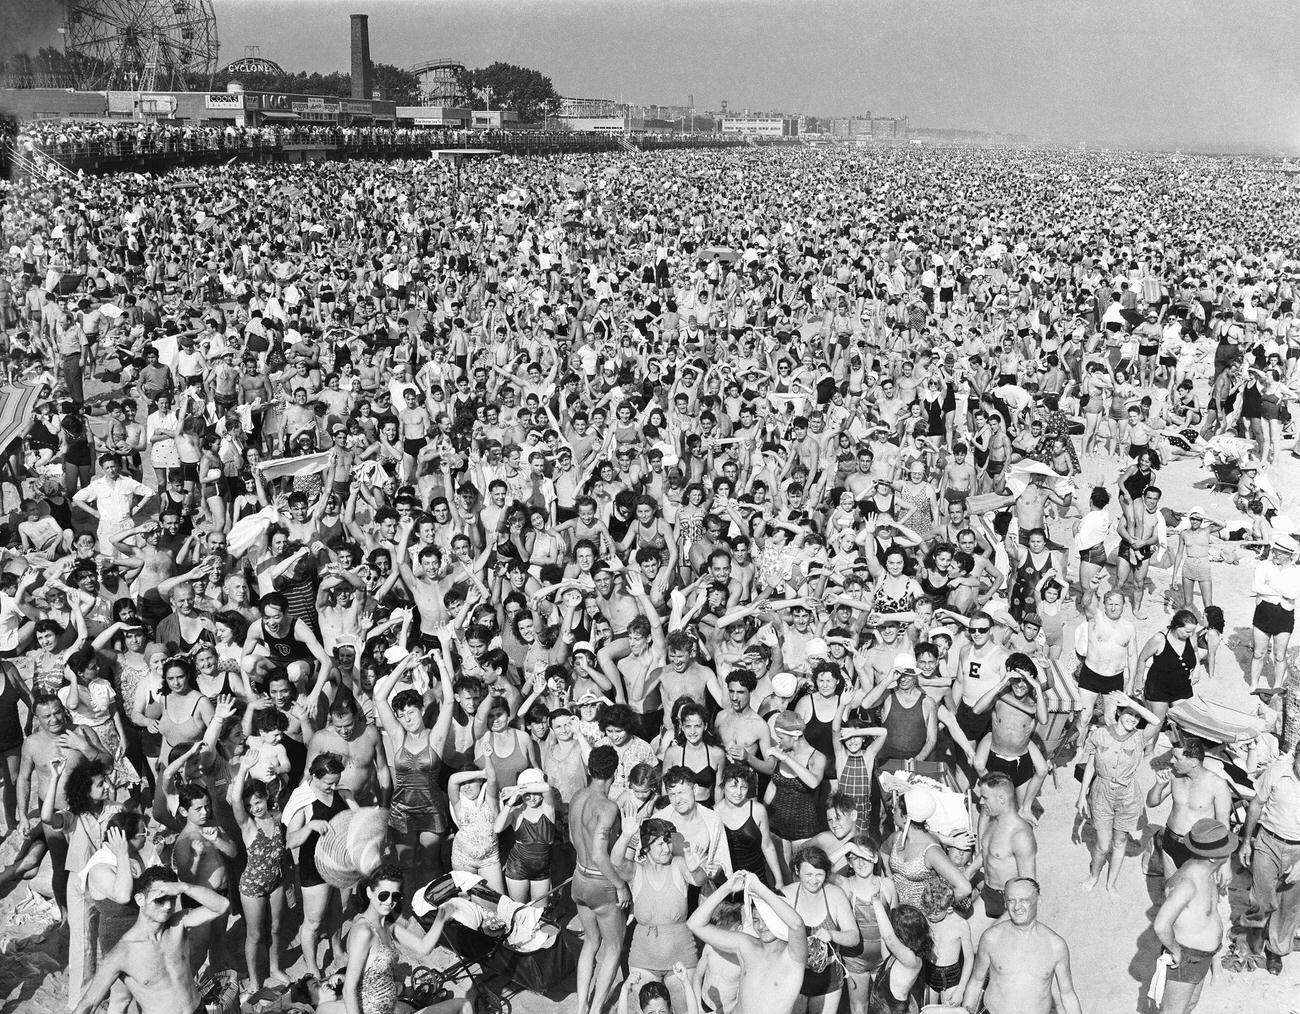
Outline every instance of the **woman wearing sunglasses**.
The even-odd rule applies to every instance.
[[[398,965],[398,945],[418,958],[425,959],[431,957],[440,940],[447,916],[439,910],[427,933],[412,919],[401,919],[404,900],[402,869],[395,865],[382,865],[362,885],[361,897],[368,902],[365,910],[352,925],[347,938],[347,963],[342,993],[345,1014],[392,1014],[397,1004],[399,983],[395,976]],[[445,1000],[423,1008],[418,1014],[470,1014],[473,1005],[467,998]]]

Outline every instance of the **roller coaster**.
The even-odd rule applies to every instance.
[[[419,77],[421,99],[424,104],[435,106],[459,106],[465,104],[467,99],[461,80],[466,68],[457,59],[440,57],[423,61],[409,68],[410,72],[415,74]]]

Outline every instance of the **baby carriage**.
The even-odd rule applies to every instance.
[[[460,960],[443,970],[420,968],[412,975],[411,990],[424,1004],[436,1002],[446,983],[467,977],[472,978],[475,1014],[510,1014],[513,1005],[507,993],[526,990],[542,994],[557,1002],[562,996],[557,987],[575,970],[581,945],[575,933],[564,928],[548,916],[548,899],[569,884],[566,879],[544,897],[524,906],[486,887],[478,877],[456,871],[430,883],[415,898],[411,907],[423,925],[430,927],[439,908],[448,914],[442,941]]]

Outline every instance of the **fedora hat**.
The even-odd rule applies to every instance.
[[[1237,836],[1231,832],[1225,824],[1211,818],[1205,818],[1196,822],[1188,833],[1186,843],[1187,851],[1198,858],[1211,859],[1220,859],[1228,857],[1237,850],[1239,843]]]

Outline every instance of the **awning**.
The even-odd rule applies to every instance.
[[[297,121],[301,120],[301,116],[295,112],[271,111],[263,111],[261,114],[262,119],[267,120],[292,121]]]

